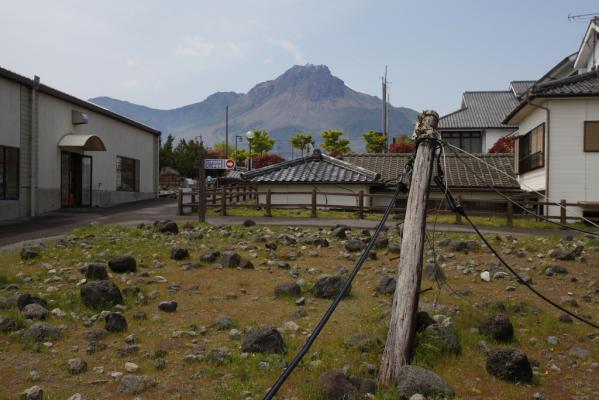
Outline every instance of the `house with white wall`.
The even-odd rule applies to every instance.
[[[109,206],[127,202],[155,198],[158,192],[158,157],[160,134],[157,130],[41,83],[38,77],[31,79],[0,67],[0,221],[31,217],[62,208],[75,207]]]
[[[595,18],[590,22],[578,51],[562,60],[527,90],[516,107],[504,119],[502,123],[517,127],[515,146],[515,168],[523,190],[537,191],[554,200],[564,200],[577,206],[568,207],[568,216],[599,217],[599,19]],[[559,215],[559,207],[549,207],[546,212],[550,215]]]

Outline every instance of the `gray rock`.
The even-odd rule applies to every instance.
[[[484,335],[497,341],[502,342],[509,342],[513,340],[514,336],[513,326],[510,319],[507,315],[502,314],[498,314],[490,317],[481,323],[479,327],[479,331]]]
[[[384,343],[377,337],[362,333],[355,333],[345,342],[346,346],[350,347],[355,348],[364,353],[379,351]]]
[[[128,327],[127,322],[124,316],[121,313],[111,312],[106,315],[105,320],[105,329],[110,332],[121,332],[126,331]]]
[[[246,219],[248,220],[244,220],[242,224],[245,227],[251,227],[256,225],[256,222],[250,219]]]
[[[418,366],[406,365],[399,372],[397,389],[400,399],[406,400],[415,394],[420,394],[429,397],[450,397],[454,396],[454,391],[441,377],[434,373]]]
[[[387,237],[385,236],[379,236],[376,240],[373,247],[376,249],[382,249],[387,248],[388,244],[389,246],[389,241]]]
[[[346,241],[344,245],[345,249],[349,252],[358,252],[363,250],[366,246],[364,242],[360,240],[356,239],[350,239]]]
[[[220,252],[218,251],[210,251],[204,254],[200,257],[200,261],[211,263],[215,262],[218,258],[220,256]]]
[[[22,400],[43,400],[44,396],[44,392],[43,391],[40,387],[36,385],[29,388],[25,390],[21,393],[20,398]]]
[[[475,350],[479,352],[484,354],[488,354],[491,350],[491,349],[486,341],[482,340],[481,340],[475,344]]]
[[[568,352],[569,355],[578,358],[582,360],[586,360],[590,355],[590,351],[587,348],[577,347],[576,346],[571,348]]]
[[[314,236],[304,240],[304,243],[308,245],[318,246],[325,247],[329,247],[330,244],[328,240],[319,236]]]
[[[82,272],[83,272],[87,280],[108,280],[108,274],[106,266],[102,264],[98,263],[89,263],[85,265]]]
[[[166,360],[163,358],[159,357],[154,360],[154,365],[156,369],[160,370],[164,370],[166,367]]]
[[[441,352],[457,355],[461,354],[462,348],[457,335],[448,328],[441,326],[438,324],[432,324],[424,330],[423,338],[428,338],[434,341],[440,348]]]
[[[39,256],[39,252],[38,248],[32,247],[25,247],[21,249],[20,255],[22,260],[30,260],[35,258]]]
[[[454,251],[458,251],[467,253],[468,251],[472,251],[477,249],[478,248],[478,244],[476,241],[472,240],[450,240],[448,243],[449,248]]]
[[[68,360],[67,364],[69,373],[73,375],[80,374],[86,371],[87,369],[87,363],[83,360],[80,358],[73,358]]]
[[[559,338],[555,336],[549,336],[546,341],[548,342],[546,343],[553,346],[559,344]]]
[[[45,320],[49,312],[42,306],[33,302],[32,304],[29,304],[22,309],[21,312],[24,318],[31,319],[36,319]]]
[[[243,269],[254,269],[254,265],[253,264],[249,259],[243,258],[242,258],[240,262],[239,267]]]
[[[249,332],[244,338],[242,344],[242,351],[252,353],[285,353],[287,347],[281,335],[275,327],[262,327],[262,328]]]
[[[487,357],[486,365],[486,369],[488,373],[500,379],[512,382],[519,382],[523,383],[528,382],[532,379],[533,374],[531,365],[525,353],[517,349],[496,349],[490,351]]]
[[[378,290],[380,293],[387,294],[393,294],[395,290],[396,286],[396,278],[392,276],[382,276],[379,280],[378,286]]]
[[[418,393],[413,395],[408,399],[411,400],[426,400],[426,398],[421,394]]]
[[[79,393],[75,393],[66,400],[86,400],[86,398],[82,395]]]
[[[577,302],[573,297],[569,296],[562,296],[560,299],[560,305],[565,306],[574,307],[578,307],[578,303]]]
[[[177,302],[173,300],[174,301],[164,301],[159,303],[158,308],[160,310],[166,312],[175,312],[178,306]]]
[[[556,248],[550,251],[549,254],[550,257],[560,260],[574,260],[581,255],[584,248],[584,246],[579,244],[572,248],[571,247],[565,248]]]
[[[233,251],[224,251],[220,257],[219,263],[224,267],[229,267],[234,268],[240,266],[241,258],[241,256],[237,253]]]
[[[169,221],[160,225],[159,230],[162,233],[174,234],[178,234],[179,232],[178,225],[174,222]]]
[[[297,244],[297,240],[292,236],[288,234],[280,234],[278,238],[279,242],[285,245],[291,246]]]
[[[189,258],[189,252],[186,248],[178,247],[173,247],[171,250],[171,259],[176,260],[181,260]]]
[[[116,273],[126,273],[135,272],[137,269],[137,264],[135,258],[131,256],[125,255],[127,256],[121,256],[113,258],[109,261],[108,265],[111,270]]]
[[[146,389],[154,385],[153,381],[150,377],[143,375],[139,376],[135,375],[124,375],[121,379],[117,388],[117,392],[119,393],[131,395],[138,394],[142,392]]]
[[[32,304],[38,304],[44,307],[45,308],[47,308],[47,302],[39,297],[33,296],[28,293],[24,293],[19,295],[16,299],[16,303],[19,310],[23,310],[27,305]]]
[[[345,278],[341,276],[337,275],[332,276],[324,275],[318,280],[314,286],[314,293],[315,297],[322,298],[331,298],[337,296],[343,286],[345,282]],[[351,291],[351,285],[344,295],[344,297],[348,296]]]
[[[214,319],[212,326],[216,329],[219,330],[228,330],[237,326],[238,322],[237,320],[231,317],[225,315],[221,315]]]
[[[30,340],[36,342],[40,342],[48,340],[54,340],[58,339],[62,336],[62,332],[60,328],[51,325],[47,323],[39,322],[31,325],[24,331],[22,336],[24,340]]]
[[[10,317],[0,316],[0,332],[8,332],[14,330],[17,328],[16,321]]]
[[[274,290],[274,295],[277,297],[282,297],[286,296],[293,297],[297,297],[301,296],[301,287],[297,283],[293,282],[285,283],[276,286]]]
[[[347,237],[346,234],[347,231],[351,231],[350,227],[346,225],[338,225],[332,228],[331,229],[331,236],[332,236],[338,239],[344,239]]]
[[[341,400],[357,398],[359,392],[357,388],[350,378],[341,372],[331,371],[323,374],[318,378],[317,385],[320,389],[324,400]]]
[[[114,305],[123,303],[122,295],[118,287],[113,282],[106,280],[99,281],[94,281],[83,284],[80,289],[80,295],[83,303],[90,308],[100,308],[108,306],[109,307]]]

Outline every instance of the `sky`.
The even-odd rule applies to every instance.
[[[387,64],[391,104],[420,110],[432,108],[443,114],[459,109],[462,92],[468,90],[506,90],[511,80],[537,79],[558,62],[578,49],[587,23],[568,21],[568,15],[599,12],[599,3],[595,0],[447,0],[411,1],[343,0],[133,1],[94,0],[80,1],[3,1],[0,21],[0,66],[30,77],[37,74],[44,83],[82,98],[108,96],[156,108],[170,109],[201,101],[216,91],[248,92],[256,83],[273,79],[295,64],[325,64],[352,89],[380,97],[380,79]]]

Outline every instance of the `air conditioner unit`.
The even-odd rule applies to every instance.
[[[72,124],[75,125],[87,124],[89,121],[87,114],[84,113],[76,110],[72,110]]]

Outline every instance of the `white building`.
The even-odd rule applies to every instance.
[[[158,156],[160,132],[147,126],[65,93],[39,83],[39,78],[31,79],[0,68],[0,220],[30,217],[65,207],[78,207],[105,206],[157,197],[158,189]]]
[[[515,154],[515,167],[523,190],[537,190],[553,200],[563,199],[578,206],[568,207],[569,217],[583,214],[588,217],[599,217],[599,39],[599,19],[593,19],[589,25],[578,51],[564,59],[534,84],[524,95],[521,102],[507,115],[503,122],[518,127]],[[549,215],[559,215],[559,207],[549,207],[548,211]]]

